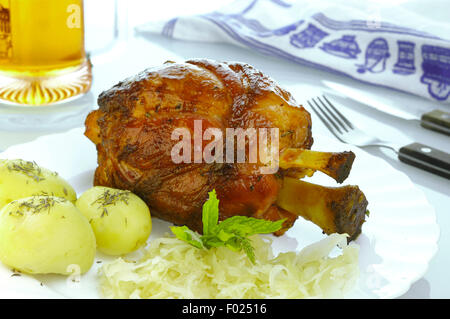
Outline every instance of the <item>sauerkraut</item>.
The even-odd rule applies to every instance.
[[[354,287],[359,275],[358,259],[359,247],[356,243],[347,244],[346,235],[333,234],[320,241],[306,247],[299,252],[287,252],[273,256],[271,237],[258,235],[251,237],[255,249],[256,263],[252,263],[244,252],[236,252],[224,247],[215,248],[208,250],[196,248],[176,238],[167,236],[151,241],[140,260],[128,260],[120,258],[105,264],[99,269],[101,295],[106,298],[142,298],[221,299],[284,298],[341,298]]]

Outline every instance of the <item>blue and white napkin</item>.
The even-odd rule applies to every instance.
[[[226,42],[246,47],[263,53],[356,79],[360,81],[418,95],[438,101],[450,103],[450,40],[411,27],[411,22],[404,25],[384,21],[375,7],[368,11],[324,1],[298,0],[238,0],[219,10],[205,14],[175,18],[162,23],[154,22],[138,27],[137,32],[159,33],[172,38],[195,41]]]

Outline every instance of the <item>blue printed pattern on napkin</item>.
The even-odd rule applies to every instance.
[[[177,35],[177,25],[181,26],[184,36],[191,27],[192,33],[189,38],[195,38],[195,32],[208,29],[214,29],[210,41],[217,41],[220,34],[220,41],[228,41],[267,54],[353,78],[360,81],[422,96],[439,101],[450,102],[450,42],[430,34],[384,22],[371,22],[366,19],[342,21],[332,19],[321,11],[311,15],[302,14],[301,1],[297,3],[280,0],[248,0],[246,6],[242,6],[242,1],[235,12],[225,11],[218,11],[193,17],[182,17],[168,21],[160,31],[168,37],[183,38],[183,35]],[[274,10],[273,18],[266,13]],[[205,41],[204,34],[201,40]]]

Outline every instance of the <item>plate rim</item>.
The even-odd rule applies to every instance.
[[[377,161],[383,162],[383,164],[388,166],[399,174],[412,186],[415,191],[421,195],[423,202],[431,214],[431,219],[433,223],[434,231],[434,240],[430,243],[430,247],[432,247],[433,251],[429,253],[427,262],[422,266],[420,271],[415,272],[415,276],[411,277],[405,282],[397,281],[396,283],[397,291],[388,295],[383,297],[375,296],[377,298],[386,298],[388,299],[400,297],[408,291],[414,283],[423,278],[429,269],[431,262],[439,250],[439,241],[441,234],[440,226],[437,222],[437,218],[435,209],[426,196],[424,192],[413,183],[409,176],[395,168],[386,161],[369,153],[363,149],[359,148],[333,140],[334,144],[340,147],[349,148],[352,150],[357,150],[358,153],[364,153],[366,157],[369,157]],[[34,145],[38,144],[47,139],[60,138],[63,136],[70,136],[73,134],[81,135],[84,137],[83,133],[84,127],[76,127],[63,132],[58,132],[40,136],[34,139],[24,143],[9,146],[7,149],[0,153],[0,159],[5,158],[13,158],[9,155],[26,148],[30,144]],[[321,139],[332,140],[331,137],[316,133],[315,140]],[[67,297],[49,287],[47,287],[52,293],[56,293],[62,296],[63,299]],[[65,176],[65,178],[70,179],[76,176],[77,174],[73,174],[72,176]],[[357,296],[353,298],[367,298]],[[36,298],[42,298],[42,296],[36,296]],[[359,290],[359,285],[356,289],[354,290]],[[82,171],[77,173],[84,173]]]

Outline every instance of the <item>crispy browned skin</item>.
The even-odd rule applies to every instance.
[[[167,62],[160,67],[149,69],[116,85],[98,96],[99,109],[90,113],[86,120],[86,136],[97,145],[98,157],[98,166],[95,173],[94,184],[131,190],[142,198],[150,207],[154,216],[201,231],[201,208],[211,190],[216,189],[220,203],[220,220],[237,214],[272,220],[286,218],[283,229],[276,234],[281,234],[293,224],[298,216],[275,205],[282,183],[283,169],[276,174],[262,175],[259,171],[261,163],[222,164],[218,163],[185,163],[175,164],[171,158],[171,149],[179,141],[171,139],[172,130],[182,127],[189,128],[193,134],[194,120],[202,120],[202,131],[212,126],[225,132],[225,128],[279,128],[280,151],[289,148],[310,149],[312,143],[310,114],[302,107],[298,105],[290,94],[278,86],[273,80],[247,64],[237,63],[221,63],[209,60],[191,60],[184,63]],[[289,174],[302,174],[302,169],[290,168]]]

